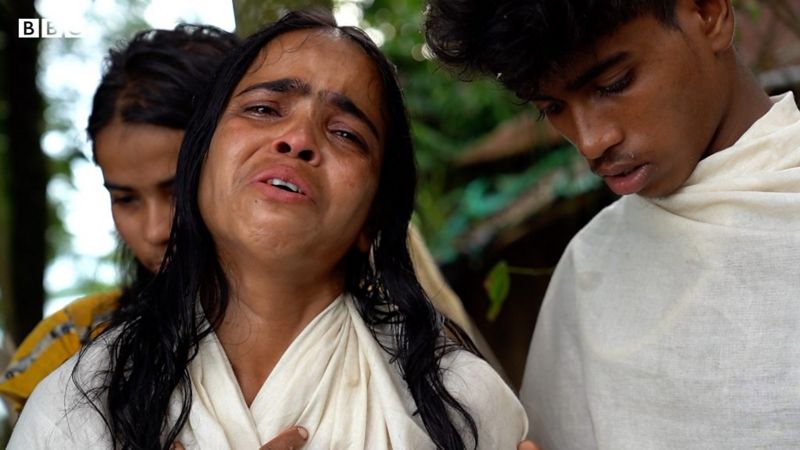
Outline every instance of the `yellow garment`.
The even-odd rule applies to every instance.
[[[14,411],[19,412],[38,383],[78,351],[87,342],[103,329],[103,325],[117,307],[121,292],[116,290],[111,292],[92,295],[79,299],[40,322],[25,339],[14,354],[8,367],[0,380],[0,393],[8,399]]]

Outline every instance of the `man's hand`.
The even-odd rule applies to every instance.
[[[282,432],[272,440],[261,446],[259,450],[298,450],[302,448],[308,438],[308,432],[303,427],[296,426]],[[176,441],[171,445],[171,450],[186,450],[181,443]]]
[[[518,446],[517,450],[541,450],[534,442],[527,440],[522,442],[518,445]]]

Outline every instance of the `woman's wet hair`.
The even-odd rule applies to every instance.
[[[177,129],[185,129],[191,116],[199,94],[205,90],[220,62],[239,42],[235,35],[212,26],[181,24],[173,30],[149,30],[137,33],[134,37],[117,48],[112,48],[106,57],[104,73],[93,97],[92,110],[88,120],[87,133],[93,144],[99,132],[117,117],[126,123],[148,124]]]

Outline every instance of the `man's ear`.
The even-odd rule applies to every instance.
[[[730,0],[694,0],[696,10],[703,22],[702,31],[708,39],[712,49],[716,54],[729,49],[732,47],[735,27],[735,17],[733,8]]]

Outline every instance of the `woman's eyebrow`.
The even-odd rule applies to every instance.
[[[255,90],[266,90],[271,92],[296,94],[303,96],[310,95],[312,91],[311,85],[304,81],[296,78],[281,78],[281,79],[255,83],[245,88],[236,95],[237,97]],[[363,111],[348,97],[343,94],[332,91],[321,91],[319,94],[322,99],[328,102],[341,111],[355,117],[366,124],[369,127],[375,138],[380,140],[378,130],[376,126]]]
[[[302,80],[294,78],[283,78],[281,79],[263,82],[253,84],[247,87],[237,94],[236,97],[255,90],[264,90],[281,93],[293,93],[303,95],[309,95],[311,91],[311,88],[309,84]]]
[[[135,190],[131,187],[126,185],[118,184],[110,182],[104,182],[103,184],[106,189],[110,191],[112,190],[121,191],[132,191]]]
[[[125,185],[115,183],[111,182],[104,182],[103,184],[106,189],[110,191],[112,190],[119,191],[131,192],[135,190],[133,187]],[[156,183],[157,187],[162,188],[167,188],[173,186],[175,181],[175,177],[171,176]]]
[[[380,140],[378,131],[376,126],[362,110],[348,97],[340,93],[331,91],[320,91],[320,96],[342,112],[355,117],[366,124],[369,127],[376,139]]]

